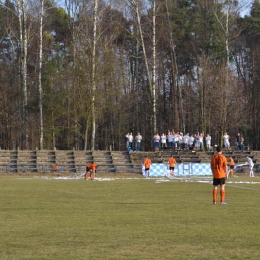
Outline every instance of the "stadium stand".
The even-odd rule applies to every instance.
[[[20,173],[29,172],[48,173],[55,172],[60,173],[71,172],[80,173],[84,172],[88,163],[96,163],[98,166],[98,172],[111,173],[141,173],[143,160],[147,155],[152,161],[152,163],[167,163],[168,159],[172,154],[178,163],[209,163],[214,151],[189,151],[183,150],[173,151],[167,150],[151,152],[106,151],[92,151],[64,150],[0,150],[0,173]],[[256,165],[257,171],[260,170],[259,166],[260,162],[260,151],[254,151],[246,150],[242,151],[237,150],[223,151],[223,153],[227,158],[232,156],[237,164],[242,164],[246,162],[246,157],[251,157]]]

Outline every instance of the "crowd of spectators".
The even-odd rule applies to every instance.
[[[204,142],[204,135],[203,133],[193,134],[190,135],[189,133],[184,134],[181,132],[176,132],[168,130],[167,136],[163,132],[160,136],[158,132],[155,134],[153,139],[154,143],[154,150],[156,150],[161,147],[163,149],[167,147],[174,150],[190,150],[201,151],[203,150]],[[207,133],[206,140],[206,149],[209,150],[211,149],[211,136]]]
[[[203,133],[192,134],[188,133],[184,134],[181,132],[176,132],[169,129],[167,133],[160,133],[162,134],[156,133],[153,137],[153,147],[155,151],[168,148],[174,150],[187,150],[202,151],[204,150],[211,151],[213,150],[211,137],[210,134],[203,135],[205,134]],[[126,147],[129,151],[133,151],[133,142],[135,141],[136,145],[135,150],[140,152],[141,147],[141,143],[142,137],[139,132],[134,138],[133,133],[127,133],[125,137],[126,137]],[[239,132],[236,136],[236,145],[238,150],[244,150],[245,146],[244,143],[244,139]],[[226,131],[222,137],[223,143],[223,147],[229,150],[230,148],[230,137]]]

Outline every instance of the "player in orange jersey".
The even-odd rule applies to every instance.
[[[91,174],[92,168],[91,170],[91,165],[93,164],[90,163],[88,164],[87,164],[86,168],[86,172],[84,176],[85,180],[89,179],[88,178],[88,173]]]
[[[177,163],[174,157],[171,155],[171,156],[168,160],[168,161],[170,168],[170,175],[174,176],[174,172],[175,164]]]
[[[150,159],[146,156],[144,160],[145,174],[146,177],[149,177],[150,172],[151,160],[152,159]]]
[[[97,167],[98,167],[97,164],[93,163],[91,163],[93,164],[89,163],[86,168],[85,179],[86,181],[88,177],[88,172],[90,175],[90,179],[93,180],[95,179],[95,175]]]
[[[230,157],[229,160],[230,173],[230,177],[233,177],[234,173],[234,169],[235,163],[233,157]]]
[[[220,185],[220,198],[221,196],[220,204],[227,204],[225,201],[225,182],[228,172],[228,165],[226,157],[222,154],[222,147],[219,146],[215,149],[217,150],[217,154],[213,155],[211,159],[211,168],[213,175],[213,186],[214,184],[213,193],[213,204],[216,204],[217,199],[218,185]]]
[[[96,165],[98,164],[93,163],[91,167],[92,171],[92,173],[90,175],[91,180],[94,180],[95,178],[96,171],[98,166]]]

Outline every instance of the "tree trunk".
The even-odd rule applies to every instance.
[[[156,134],[157,130],[157,119],[156,114],[157,116],[156,96],[156,1],[154,0],[153,5],[153,60],[152,79],[152,89],[153,107],[153,135]]]
[[[174,99],[174,126],[176,131],[182,130],[185,134],[185,125],[183,105],[182,90],[182,89],[179,83],[179,76],[177,62],[173,34],[173,30],[172,25],[170,20],[170,16],[168,8],[168,4],[166,0],[166,8],[167,12],[168,20],[170,35],[170,47],[171,51],[172,69],[174,90],[173,92],[174,96],[173,101]],[[177,99],[178,96],[178,101]]]
[[[38,83],[39,99],[39,103],[40,121],[40,150],[44,149],[43,148],[43,114],[42,95],[42,61],[43,41],[43,26],[44,8],[44,4],[45,0],[41,0],[41,4],[40,21],[40,25],[39,42],[39,66]]]
[[[27,15],[24,0],[16,0],[18,9],[19,26],[20,40],[20,48],[21,62],[20,66],[21,70],[21,75],[20,73],[22,88],[22,116],[23,122],[22,139],[21,148],[29,149],[28,148],[28,115],[27,106],[28,102],[27,97],[27,52],[28,48],[27,27]]]
[[[152,28],[153,34],[152,47],[153,51],[152,75],[151,75],[149,67],[147,53],[144,38],[141,22],[140,10],[138,2],[135,0],[131,0],[131,3],[135,11],[136,16],[137,20],[137,25],[140,36],[140,40],[142,47],[145,65],[146,70],[149,89],[150,91],[149,96],[149,100],[152,105],[153,131],[154,133],[157,132],[157,120],[156,116],[157,112],[156,105],[156,86],[155,82],[156,76],[156,33],[155,27],[156,17],[155,10],[156,12],[156,1],[154,0],[153,3],[153,21]]]
[[[94,18],[93,25],[93,38],[92,57],[92,101],[91,105],[92,111],[92,138],[91,149],[94,150],[95,150],[95,146],[96,130],[96,112],[95,108],[96,82],[96,55],[97,35],[97,16],[98,0],[95,0],[94,5],[94,11],[93,20]]]

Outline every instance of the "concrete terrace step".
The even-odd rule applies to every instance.
[[[6,150],[0,150],[0,172],[4,173],[8,172],[12,173],[23,172],[37,172],[44,173],[53,171],[53,165],[56,165],[56,171],[61,173],[72,172],[83,173],[86,169],[86,164],[94,162],[98,164],[98,172],[111,173],[119,173],[123,172],[127,173],[131,172],[136,173],[141,173],[142,164],[146,155],[152,160],[152,163],[167,163],[168,159],[172,154],[178,163],[184,162],[187,163],[209,163],[214,152],[196,151],[173,151],[165,150],[153,152],[138,152],[118,151],[80,151],[68,150],[64,151],[58,150],[39,150],[35,151],[25,150],[16,150],[12,151]],[[245,163],[247,156],[251,157],[255,163],[260,163],[260,151],[234,151],[225,151],[224,153],[227,157],[232,156],[237,163]]]
[[[201,159],[199,158],[194,158],[196,157],[192,158],[182,158],[182,162],[185,163],[201,163]]]

